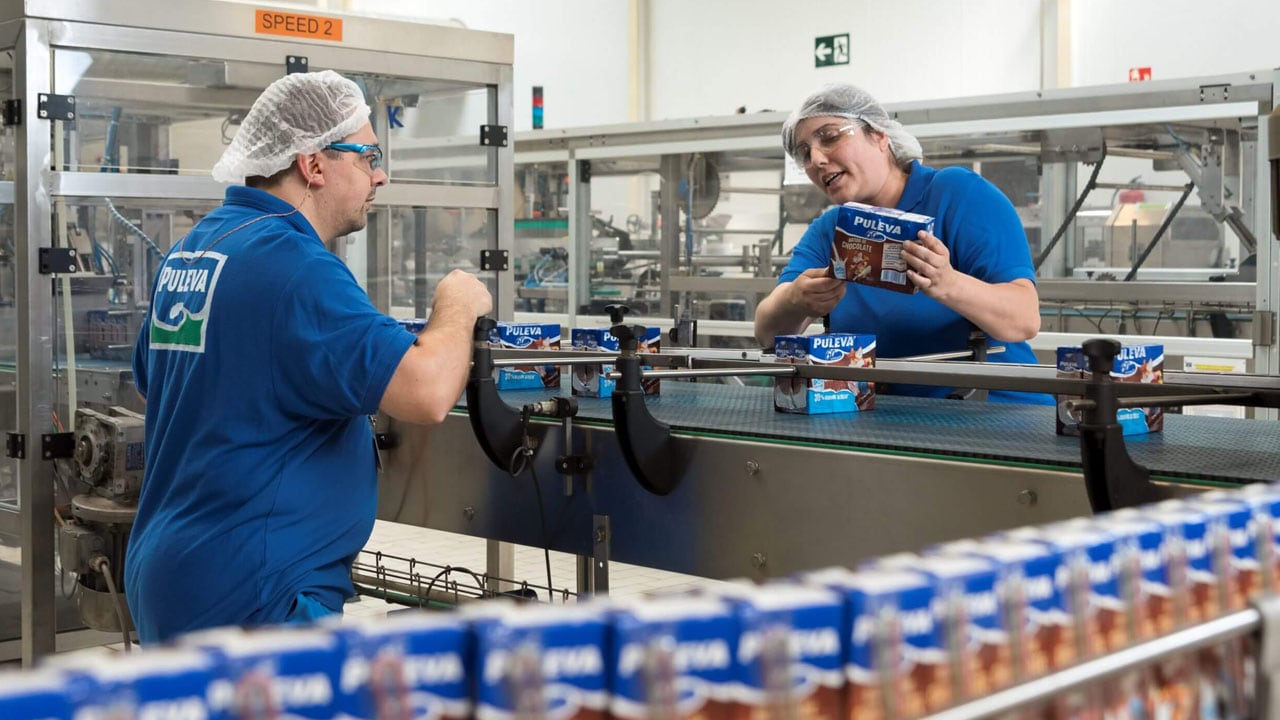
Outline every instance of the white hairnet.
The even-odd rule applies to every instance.
[[[212,170],[212,177],[219,182],[240,183],[250,176],[269,177],[292,164],[297,154],[313,153],[356,132],[369,118],[370,110],[359,87],[352,81],[330,70],[320,72],[290,74],[272,82],[254,102],[234,138]]]
[[[782,143],[785,151],[790,155],[795,147],[795,130],[802,120],[813,117],[839,117],[851,119],[882,133],[888,138],[890,151],[898,165],[905,169],[914,160],[921,160],[923,155],[920,143],[896,120],[890,117],[880,104],[870,94],[858,87],[846,84],[828,84],[807,97],[785,122],[782,131]]]

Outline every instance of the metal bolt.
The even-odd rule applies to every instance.
[[[746,463],[745,468],[748,475],[753,476],[759,473],[760,467],[758,462],[753,460],[748,460]]]
[[[469,521],[474,519],[476,512],[475,508],[471,506],[464,506],[463,511],[464,517]]]
[[[1033,506],[1037,504],[1038,500],[1037,493],[1033,490],[1023,490],[1018,493],[1017,500],[1018,503],[1026,506]]]
[[[605,542],[606,536],[605,530],[601,527],[597,527],[595,531],[594,536],[594,542],[598,544]]]
[[[767,563],[767,556],[763,553],[754,553],[751,558],[751,563],[753,567],[759,569],[764,567]]]

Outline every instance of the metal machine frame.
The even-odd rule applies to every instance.
[[[21,656],[25,665],[55,650],[53,474],[51,464],[41,456],[40,437],[58,403],[53,376],[53,344],[47,329],[54,323],[54,302],[38,263],[39,251],[56,244],[51,219],[57,198],[101,197],[220,201],[224,188],[206,177],[52,171],[52,124],[39,116],[37,94],[52,92],[53,50],[71,48],[278,65],[283,76],[287,57],[305,54],[312,67],[413,79],[457,81],[490,88],[489,123],[513,126],[512,89],[513,39],[506,35],[321,12],[322,16],[341,19],[346,29],[340,42],[256,34],[255,6],[200,0],[145,5],[76,0],[11,0],[0,4],[0,47],[13,48],[14,78],[12,97],[21,102],[20,123],[14,127],[17,143],[17,170],[13,182],[0,183],[0,198],[15,203],[17,244],[17,427],[9,429],[26,440],[26,452],[14,460],[19,492],[19,510],[0,508],[0,529],[20,535],[22,582]],[[501,145],[489,155],[496,183],[475,185],[395,181],[381,190],[371,219],[368,249],[370,294],[379,309],[390,311],[389,266],[390,222],[378,221],[388,209],[418,207],[473,208],[496,212],[498,250],[511,245],[513,151]],[[510,274],[496,275],[497,298],[512,296]],[[386,138],[386,118],[380,119],[379,135]]]
[[[1042,237],[1047,240],[1068,218],[1076,193],[1076,163],[1098,159],[1103,140],[1109,155],[1171,160],[1175,153],[1153,150],[1163,129],[1170,124],[1249,136],[1216,165],[1210,157],[1199,179],[1229,196],[1239,211],[1235,218],[1258,240],[1258,267],[1274,268],[1278,258],[1275,242],[1267,242],[1272,214],[1268,172],[1268,116],[1280,102],[1280,72],[1269,70],[1209,77],[889,104],[885,108],[923,142],[926,159],[1036,157],[1045,163],[1067,163],[1042,175]],[[680,213],[677,191],[681,157],[696,153],[732,153],[755,169],[782,169],[780,130],[787,113],[766,113],[524,132],[516,136],[516,166],[562,162],[567,164],[570,258],[590,257],[590,184],[584,177],[654,171],[661,176],[661,268],[678,268]],[[1141,299],[1144,293],[1188,301],[1226,302],[1238,297],[1252,305],[1255,329],[1253,338],[1237,340],[1193,339],[1190,352],[1249,358],[1254,374],[1280,374],[1280,340],[1276,331],[1276,311],[1280,306],[1280,285],[1273,272],[1263,271],[1255,284],[1233,289],[1192,283],[1073,283],[1048,277],[1044,282],[1047,297],[1084,301],[1114,302],[1113,296]],[[773,289],[772,278],[726,280],[663,272],[661,317],[646,319],[646,324],[670,324],[673,297],[680,292],[736,291],[761,294]],[[586,263],[577,263],[568,281],[569,311],[561,322],[569,327],[593,324],[574,310],[587,298]],[[703,326],[714,333],[750,336],[750,324],[718,321]],[[1035,346],[1047,348],[1086,338],[1054,334]],[[1060,248],[1049,264],[1064,254]]]

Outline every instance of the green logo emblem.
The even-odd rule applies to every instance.
[[[151,348],[203,353],[205,348],[206,332],[216,285],[226,258],[223,254],[211,252],[179,252],[171,255],[166,261],[157,280],[152,307],[149,338]]]

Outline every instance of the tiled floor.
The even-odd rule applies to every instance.
[[[376,524],[372,535],[366,546],[367,551],[381,551],[390,555],[412,558],[437,565],[462,566],[482,573],[486,566],[486,543],[481,539],[379,520]],[[610,595],[614,597],[629,597],[661,591],[678,591],[698,586],[714,585],[716,581],[698,577],[613,562],[609,571]],[[546,585],[546,569],[543,549],[515,545],[515,579],[538,585]],[[576,557],[553,551],[550,555],[552,583],[557,590],[566,589],[572,592],[576,587]],[[344,607],[344,617],[352,619],[385,614],[399,606],[361,595]]]

